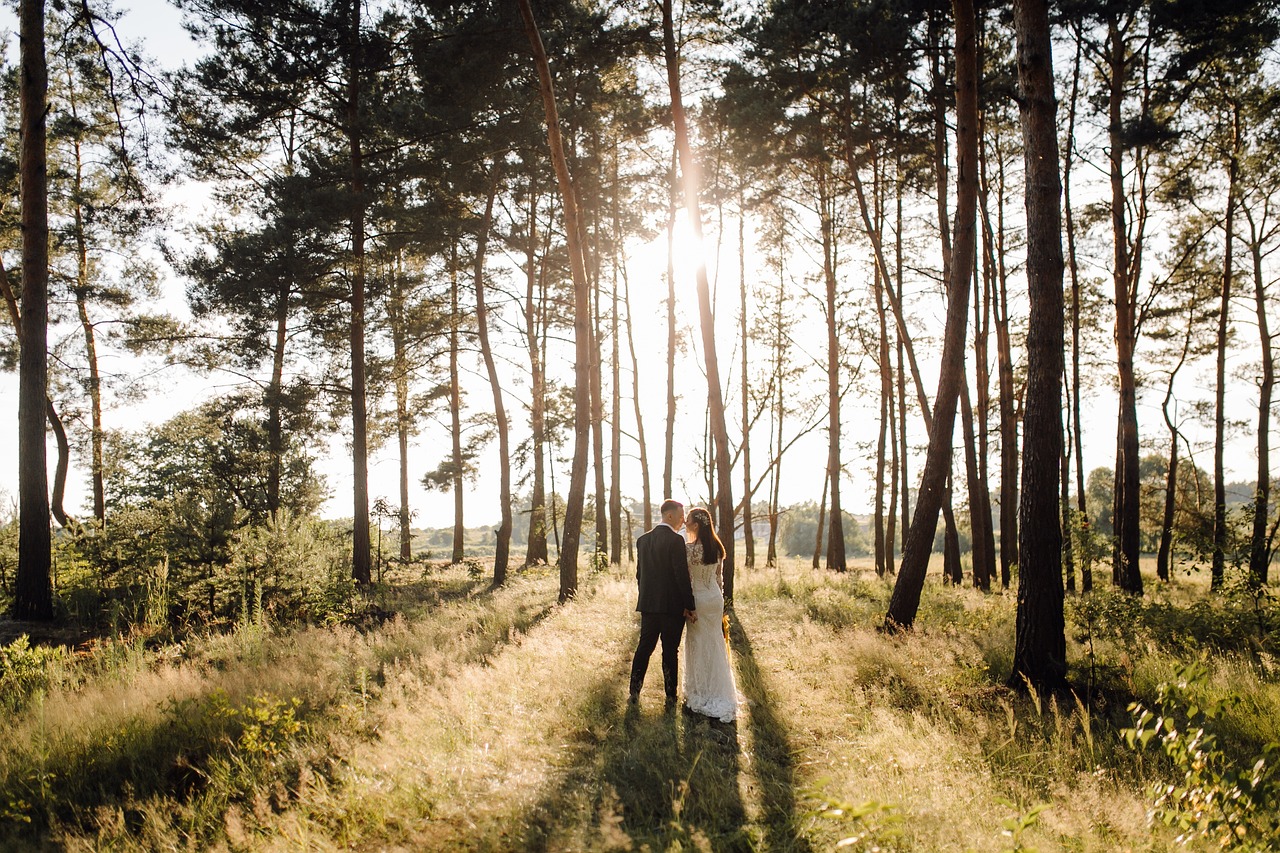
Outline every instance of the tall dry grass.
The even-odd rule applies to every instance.
[[[927,585],[915,633],[895,638],[877,632],[892,587],[866,570],[837,575],[791,566],[739,572],[731,641],[742,706],[737,724],[725,725],[664,707],[655,660],[639,707],[624,702],[636,622],[631,571],[586,573],[578,599],[556,607],[556,579],[545,571],[520,574],[505,589],[487,593],[460,568],[402,583],[384,605],[405,615],[362,630],[243,631],[158,655],[138,649],[67,689],[55,687],[0,730],[0,845],[7,848],[299,850],[826,850],[841,844],[864,850],[1164,850],[1173,833],[1149,823],[1149,784],[1171,773],[1157,754],[1137,754],[1123,744],[1127,701],[1148,701],[1182,661],[1199,653],[1179,637],[1232,617],[1223,605],[1200,613],[1195,588],[1156,593],[1144,604],[1099,595],[1087,619],[1073,603],[1070,644],[1075,693],[1039,697],[1005,689],[1013,637],[1013,595]],[[1243,629],[1217,633],[1203,694],[1237,694],[1224,732],[1242,754],[1277,737],[1280,701],[1265,642]]]

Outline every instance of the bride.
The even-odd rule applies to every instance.
[[[722,628],[724,609],[722,568],[725,549],[715,532],[709,512],[702,507],[689,510],[685,523],[688,564],[698,619],[687,626],[684,693],[686,705],[690,710],[728,723],[735,719],[737,707],[737,694]]]

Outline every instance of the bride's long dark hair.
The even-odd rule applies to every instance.
[[[699,507],[690,510],[687,516],[698,524],[697,540],[702,546],[703,564],[714,564],[725,557],[726,551],[713,526],[710,514],[706,509]]]

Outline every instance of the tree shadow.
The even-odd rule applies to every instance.
[[[766,848],[772,850],[808,851],[812,849],[810,843],[801,834],[796,810],[795,775],[792,745],[786,728],[774,712],[774,701],[755,656],[749,634],[739,619],[731,617],[730,640],[735,656],[739,690],[749,702],[748,724],[753,752],[752,761],[761,789]]]

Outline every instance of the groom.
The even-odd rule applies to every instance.
[[[630,702],[637,702],[651,655],[660,639],[662,646],[662,667],[667,704],[674,704],[677,698],[678,672],[678,651],[686,617],[691,623],[697,619],[684,538],[678,531],[684,525],[684,506],[669,498],[661,506],[661,523],[637,539],[637,574],[639,593],[637,609],[641,614],[640,638],[633,660],[630,683]]]

